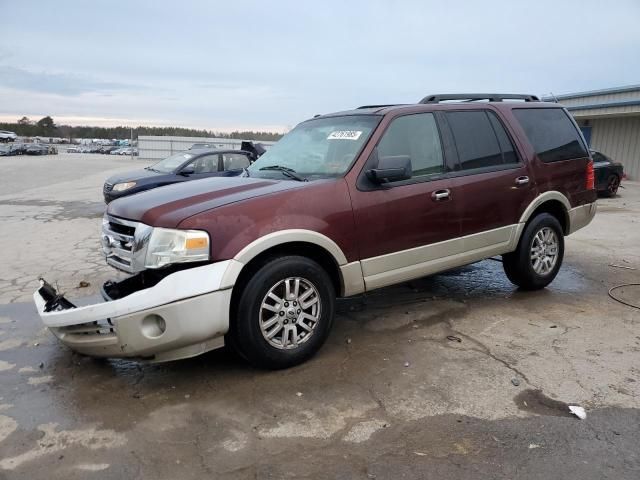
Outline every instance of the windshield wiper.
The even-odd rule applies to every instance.
[[[288,167],[277,165],[272,165],[270,166],[266,166],[259,169],[261,171],[280,171],[283,175],[301,182],[306,182],[309,180],[299,175],[292,169]]]
[[[145,170],[148,170],[153,171],[158,173],[162,173],[160,171],[155,169],[151,167],[145,167]]]

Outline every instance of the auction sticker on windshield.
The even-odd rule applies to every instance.
[[[362,133],[362,131],[345,130],[347,131],[334,131],[330,133],[327,139],[333,139],[354,140],[358,140]]]

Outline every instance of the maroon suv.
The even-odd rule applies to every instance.
[[[311,357],[327,339],[333,320],[336,297],[350,296],[500,255],[508,278],[522,289],[542,289],[554,279],[563,260],[564,238],[590,222],[596,211],[593,164],[582,136],[568,112],[558,104],[544,103],[530,95],[430,95],[417,104],[370,106],[316,117],[301,123],[248,168],[242,177],[205,179],[156,189],[111,202],[103,222],[102,246],[109,264],[132,275],[124,281],[103,285],[104,302],[78,308],[44,282],[34,297],[43,321],[63,343],[80,352],[94,356],[135,357],[158,361],[189,357],[228,343],[253,364],[271,369],[295,365]]]

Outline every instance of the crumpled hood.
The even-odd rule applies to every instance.
[[[176,228],[181,221],[196,214],[228,204],[281,191],[298,188],[302,188],[310,183],[286,180],[280,181],[276,180],[240,177],[214,177],[170,185],[142,192],[115,200],[108,205],[107,214],[122,218],[142,222],[148,225],[169,228]]]

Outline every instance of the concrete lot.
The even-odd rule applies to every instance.
[[[190,360],[159,365],[142,365],[125,361],[99,361],[75,355],[61,345],[43,328],[29,299],[40,274],[55,282],[71,297],[94,295],[98,284],[115,273],[103,264],[98,245],[102,210],[101,185],[106,175],[131,168],[131,159],[111,156],[62,154],[55,157],[8,157],[0,161],[0,478],[152,478],[156,479],[221,478],[542,478],[640,478],[640,312],[609,299],[607,289],[616,284],[640,281],[640,184],[627,183],[617,199],[600,200],[598,216],[590,226],[567,239],[565,265],[551,287],[535,293],[519,292],[506,281],[499,262],[489,261],[340,302],[338,319],[328,343],[312,361],[285,372],[254,371],[224,349]],[[588,417],[584,422],[568,414],[566,404],[585,406]],[[627,300],[640,303],[640,290],[624,289]],[[90,282],[90,287],[78,288],[79,281]],[[611,268],[610,263],[638,269]]]

